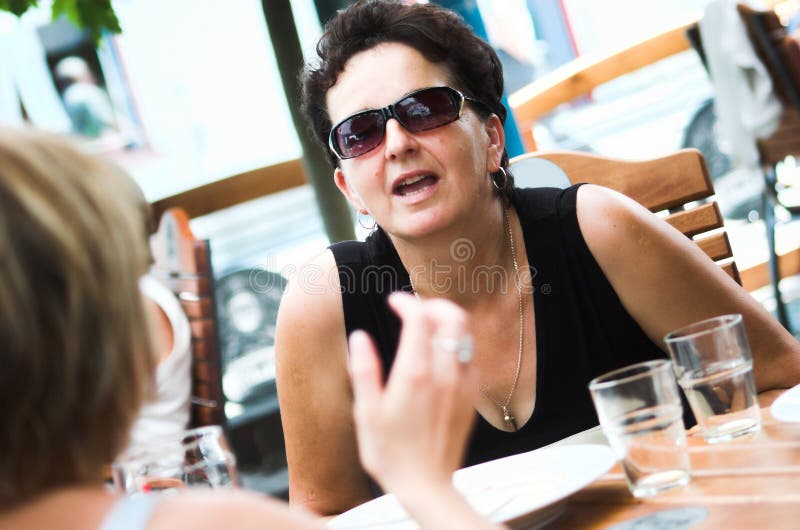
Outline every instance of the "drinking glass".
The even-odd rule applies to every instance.
[[[171,491],[185,487],[228,488],[238,486],[238,477],[235,457],[231,451],[221,427],[215,425],[202,427],[186,431],[176,437],[160,439],[136,449],[116,461],[113,466],[113,478],[116,489],[125,494]]]
[[[710,443],[729,440],[759,429],[761,424],[760,412],[752,369],[753,361],[741,314],[721,316],[701,321],[671,332],[664,338],[673,361],[676,376],[686,395],[704,438]]]
[[[672,371],[672,363],[668,360],[658,360],[633,365],[610,372],[592,380],[589,387],[602,429],[613,449],[621,461],[629,488],[635,497],[647,497],[668,489],[687,484],[690,479],[690,467],[685,430],[682,417],[683,411],[678,391]]]

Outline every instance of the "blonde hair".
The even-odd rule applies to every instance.
[[[152,348],[137,281],[146,270],[148,259],[141,208],[135,202],[136,185],[116,167],[82,153],[62,139],[27,131],[0,130],[0,336],[0,510],[55,487],[101,480],[104,465],[110,463],[126,443],[129,428],[153,379]]]

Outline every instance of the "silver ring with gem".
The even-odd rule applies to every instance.
[[[458,338],[450,337],[444,337],[438,338],[435,342],[436,348],[442,351],[455,354],[459,363],[466,364],[470,362],[474,354],[474,342],[471,334],[465,334]]]

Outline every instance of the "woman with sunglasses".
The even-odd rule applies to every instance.
[[[133,182],[114,167],[81,153],[59,138],[0,129],[0,355],[0,529],[118,530],[203,529],[322,529],[321,521],[252,492],[187,490],[177,493],[118,496],[104,485],[104,469],[127,443],[129,430],[143,401],[154,388],[153,334],[138,283],[150,260],[145,244],[144,217]],[[387,385],[382,385],[379,360],[364,334],[351,337],[351,367],[361,454],[365,465],[387,491],[392,491],[423,528],[497,529],[477,514],[454,489],[449,477],[459,462],[473,416],[458,403],[467,397],[464,382],[473,380],[465,313],[449,301],[421,301],[400,293],[391,299],[392,308],[407,325],[398,353],[396,369]],[[424,383],[426,392],[414,392],[412,382]]]
[[[374,496],[377,491],[358,462],[347,369],[347,335],[360,328],[372,336],[386,370],[393,368],[401,325],[386,305],[387,296],[399,289],[425,299],[440,296],[454,301],[470,314],[478,380],[463,406],[479,413],[463,464],[472,464],[537,448],[598,424],[586,385],[593,377],[628,364],[665,356],[661,340],[667,331],[720,313],[743,313],[756,357],[755,378],[760,391],[788,387],[800,381],[799,343],[686,238],[627,197],[597,186],[576,186],[566,189],[515,189],[504,146],[501,64],[491,47],[474,35],[454,13],[435,5],[366,0],[339,12],[327,25],[317,48],[319,59],[307,68],[304,79],[304,110],[319,141],[329,149],[335,183],[361,217],[369,214],[378,225],[365,242],[337,243],[311,261],[289,285],[281,305],[277,330],[278,386],[289,468],[291,502],[325,515],[340,512]]]

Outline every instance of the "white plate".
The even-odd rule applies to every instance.
[[[777,420],[785,422],[800,422],[800,385],[797,385],[780,395],[772,404],[770,408],[771,415]]]
[[[476,510],[494,522],[512,523],[523,518],[527,527],[536,521],[556,515],[555,505],[605,473],[614,465],[616,459],[609,446],[585,444],[549,447],[484,463],[457,471],[453,477],[454,484]],[[410,530],[418,528],[393,495],[385,495],[350,510],[331,520],[327,527],[339,529],[373,529]]]

